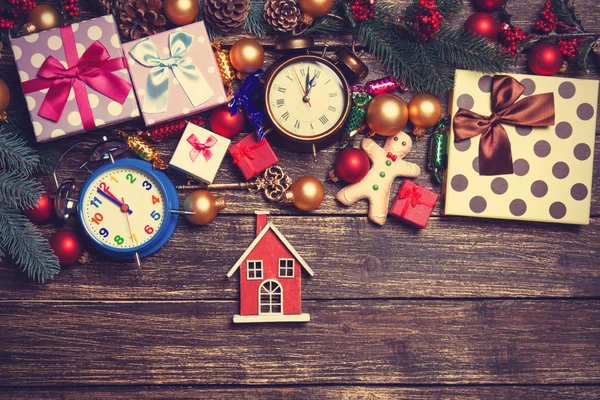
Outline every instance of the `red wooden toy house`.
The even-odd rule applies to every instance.
[[[268,212],[256,212],[256,238],[226,275],[230,278],[239,268],[240,272],[240,315],[234,315],[233,323],[282,322],[306,322],[310,320],[310,314],[301,312],[301,274],[303,267],[312,277],[315,273],[311,269],[278,229],[271,223],[267,221]]]

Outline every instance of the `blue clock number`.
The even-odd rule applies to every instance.
[[[99,230],[99,234],[105,238],[108,237],[109,233],[107,229],[106,228],[102,228]]]
[[[114,240],[118,245],[122,245],[124,242],[124,238],[120,237],[122,236],[116,235],[118,236],[115,236]]]
[[[142,183],[142,187],[143,187],[147,190],[151,190],[152,188],[152,184],[146,180]]]
[[[159,213],[155,210],[151,212],[150,216],[155,220],[159,220],[161,217],[160,213]]]
[[[90,205],[95,206],[97,208],[99,208],[99,205],[102,204],[102,201],[96,197],[93,198],[95,199],[90,200]]]
[[[126,175],[126,179],[130,181],[130,183],[132,183],[133,184],[136,180],[138,178],[136,178],[130,173]]]

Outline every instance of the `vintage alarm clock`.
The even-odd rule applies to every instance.
[[[175,231],[179,214],[188,213],[179,209],[179,203],[175,187],[164,173],[153,168],[150,163],[136,159],[125,159],[115,160],[114,155],[122,152],[124,147],[120,141],[102,143],[93,150],[90,160],[110,159],[110,163],[104,165],[92,172],[85,182],[77,200],[72,197],[76,189],[73,179],[68,179],[59,184],[56,175],[56,170],[66,153],[61,156],[55,168],[54,177],[57,184],[57,192],[55,206],[58,217],[65,221],[73,211],[75,207],[84,231],[91,241],[102,253],[117,259],[136,261],[140,268],[140,258],[150,255],[165,245]]]
[[[335,52],[337,60],[333,61],[325,57],[326,49],[320,55],[310,54],[307,50],[314,46],[314,39],[308,35],[277,39],[275,50],[286,52],[288,55],[275,61],[265,72],[261,80],[264,85],[264,95],[266,112],[272,124],[272,129],[289,142],[291,150],[303,152],[313,152],[316,156],[316,149],[332,142],[337,138],[336,134],[343,127],[351,108],[351,93],[347,78],[351,80],[364,79],[368,73],[368,68],[352,51],[345,47],[341,47]]]

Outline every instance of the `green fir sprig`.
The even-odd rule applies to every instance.
[[[0,122],[0,261],[8,257],[31,278],[39,282],[45,282],[53,278],[60,270],[58,259],[51,250],[47,240],[41,233],[22,213],[22,209],[34,207],[43,192],[43,188],[34,175],[39,172],[49,172],[56,156],[55,152],[50,150],[38,152],[30,144],[35,136],[29,118],[23,96],[19,95],[20,85],[18,80],[11,71],[2,71],[2,77],[7,84],[12,95],[8,112],[8,123]]]

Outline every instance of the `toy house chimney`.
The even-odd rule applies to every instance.
[[[256,217],[256,235],[258,236],[259,234],[267,224],[267,216],[269,215],[269,211],[255,211]]]

